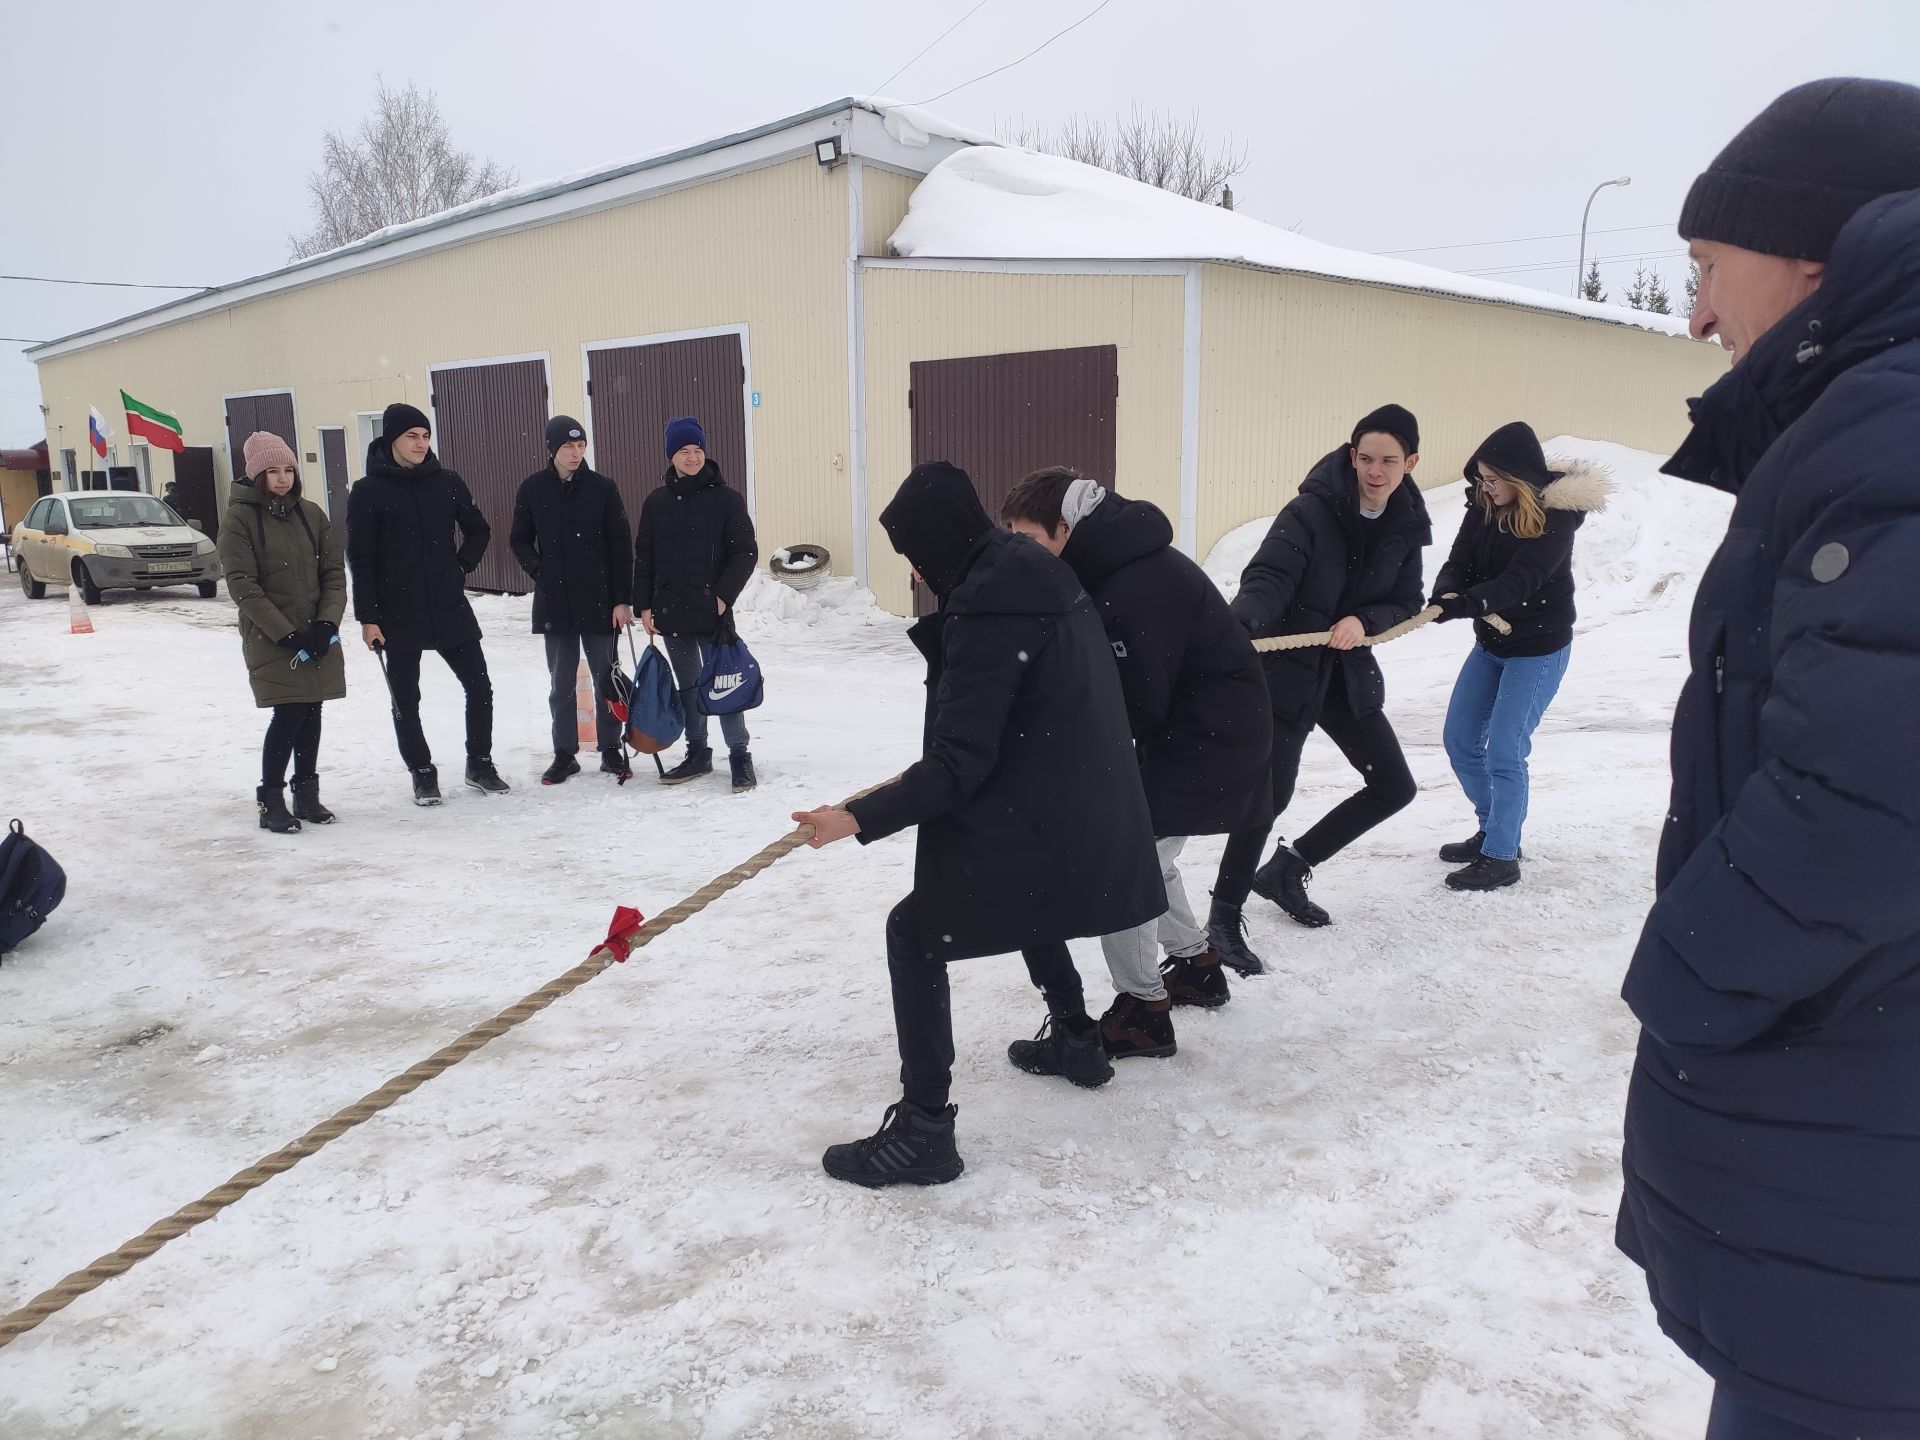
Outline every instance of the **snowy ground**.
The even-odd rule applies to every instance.
[[[1180,1056],[1132,1064],[1094,1093],[1016,1073],[1003,1055],[1042,1015],[1015,957],[955,967],[962,1181],[929,1192],[865,1194],[823,1177],[820,1149],[871,1130],[896,1092],[881,920],[910,882],[911,839],[800,855],[0,1353],[0,1436],[288,1440],[298,1437],[1521,1437],[1689,1439],[1701,1429],[1708,1387],[1656,1332],[1639,1276],[1611,1247],[1619,1120],[1634,1030],[1615,990],[1647,898],[1688,596],[1725,516],[1717,497],[1652,478],[1650,458],[1595,445],[1626,490],[1580,539],[1583,621],[1570,677],[1538,740],[1527,884],[1490,898],[1446,893],[1433,848],[1473,828],[1437,742],[1464,627],[1433,627],[1383,653],[1394,716],[1424,795],[1315,879],[1337,926],[1308,933],[1263,908],[1253,938],[1277,969],[1214,1014],[1178,1013]],[[376,666],[355,646],[347,701],[328,706],[322,769],[340,824],[281,839],[255,829],[250,797],[262,720],[250,706],[227,600],[109,595],[91,637],[67,634],[65,604],[0,589],[0,816],[20,814],[72,875],[65,908],[0,975],[0,1311],[26,1300],[587,954],[619,902],[654,912],[783,832],[790,809],[842,797],[910,760],[919,734],[920,668],[901,630],[836,582],[805,600],[757,579],[742,625],[770,673],[770,702],[753,716],[761,789],[535,782],[546,755],[542,669],[524,601],[483,602],[509,798],[451,790],[442,810],[410,806]],[[1310,744],[1296,815],[1313,816],[1352,782],[1330,744]],[[445,769],[458,769],[458,687],[428,662],[429,729]],[[1212,568],[1230,576],[1258,537],[1257,526],[1222,543]],[[1460,509],[1457,487],[1430,495],[1444,547]],[[1105,993],[1097,946],[1077,945],[1091,994]],[[1219,841],[1189,852],[1202,895]]]

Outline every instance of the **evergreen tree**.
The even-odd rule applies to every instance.
[[[1667,315],[1672,313],[1671,298],[1660,272],[1657,268],[1650,276],[1648,284],[1646,309],[1652,313]]]
[[[1647,310],[1649,306],[1649,283],[1645,265],[1637,265],[1634,282],[1626,294],[1626,300],[1629,306],[1637,310]]]
[[[1697,303],[1700,278],[1700,271],[1698,263],[1690,260],[1685,281],[1685,290],[1687,306],[1687,314],[1691,314]]]
[[[1608,297],[1602,285],[1597,259],[1590,263],[1588,271],[1581,283],[1581,295],[1584,299],[1599,303],[1605,303]]]

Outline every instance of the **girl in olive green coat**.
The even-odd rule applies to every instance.
[[[243,445],[244,479],[236,483],[221,528],[219,551],[228,591],[239,607],[244,656],[257,706],[274,710],[263,747],[261,784],[256,792],[260,826],[279,834],[299,831],[301,819],[324,825],[336,819],[319,801],[317,771],[322,703],[345,696],[345,666],[337,634],[347,595],[343,548],[323,509],[302,497],[294,455],[278,435],[256,431]],[[289,813],[283,792],[289,758],[293,761],[293,805]]]

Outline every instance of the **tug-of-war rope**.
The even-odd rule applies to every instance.
[[[147,1258],[409,1094],[663,934],[694,917],[813,838],[814,828],[803,823],[648,921],[630,907],[617,910],[607,937],[583,962],[462,1036],[201,1197],[91,1264],[72,1273],[19,1308],[0,1317],[0,1349],[34,1329],[84,1295]],[[1360,645],[1382,646],[1430,623],[1441,614],[1436,605],[1379,634],[1362,638]],[[1326,645],[1332,632],[1315,632],[1254,641],[1257,651],[1279,651]],[[1498,616],[1488,616],[1487,623],[1503,634],[1509,629]],[[840,809],[881,786],[873,786],[841,804]]]

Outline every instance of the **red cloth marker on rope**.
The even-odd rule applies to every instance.
[[[630,956],[632,945],[630,937],[643,925],[645,917],[636,909],[623,906],[617,908],[603,944],[615,957],[617,961],[624,963]]]

